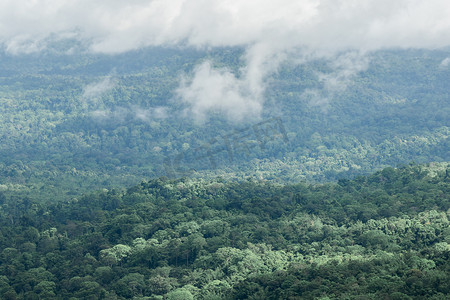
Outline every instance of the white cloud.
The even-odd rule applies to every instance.
[[[85,87],[83,91],[82,98],[82,99],[86,99],[92,102],[96,102],[100,96],[114,88],[116,84],[116,81],[109,76],[107,77],[106,77],[102,80],[98,82],[92,83],[86,86]]]
[[[182,85],[179,91],[186,93],[181,98],[192,106],[192,112],[200,116],[214,109],[243,119],[246,112],[260,111],[262,103],[261,93],[264,89],[264,78],[274,71],[285,55],[293,53],[304,58],[310,55],[331,57],[335,54],[349,50],[361,53],[386,48],[436,48],[450,46],[450,2],[446,0],[297,0],[134,0],[127,1],[111,0],[2,0],[0,4],[0,41],[10,53],[39,51],[46,47],[49,37],[58,38],[72,36],[90,45],[93,52],[118,53],[146,46],[165,45],[185,45],[197,47],[239,46],[247,48],[245,59],[248,65],[237,78],[227,70],[216,70],[209,65],[203,65],[198,68],[191,83]],[[220,85],[217,92],[198,81],[210,75],[208,82]],[[210,99],[210,95],[216,95],[222,100]],[[220,105],[215,108],[208,101]],[[237,105],[243,110],[234,109]]]
[[[318,79],[321,84],[321,89],[308,89],[303,93],[302,98],[307,100],[308,103],[314,106],[320,106],[325,111],[327,110],[329,103],[335,96],[337,94],[346,90],[348,85],[351,84],[355,76],[368,68],[369,58],[359,52],[346,52],[343,54],[337,55],[328,62],[329,65],[333,71],[328,73],[317,73]]]
[[[259,0],[240,1],[236,0],[155,0],[151,1],[137,0],[126,1],[102,0],[92,1],[82,0],[4,0],[0,4],[0,38],[12,52],[17,45],[29,44],[33,45],[51,35],[75,32],[82,38],[92,41],[92,49],[102,52],[120,52],[148,45],[163,45],[184,43],[195,46],[246,46],[260,42],[275,41],[278,47],[302,46],[311,49],[330,50],[354,48],[369,50],[387,47],[440,47],[450,45],[450,3],[445,0],[399,0],[395,1],[381,0],[281,0],[277,1]]]
[[[445,58],[440,64],[440,67],[443,68],[448,67],[450,64],[450,57]]]
[[[330,63],[332,68],[334,72],[330,74],[320,75],[321,79],[325,84],[325,89],[332,92],[337,91],[341,91],[345,90],[347,86],[354,76],[355,76],[360,72],[366,70],[368,67],[369,60],[367,56],[361,55],[361,53],[355,52],[347,52],[337,56]]]
[[[189,114],[199,121],[205,121],[207,117],[210,113],[220,113],[225,115],[229,120],[240,121],[247,117],[254,117],[259,115],[262,109],[261,101],[262,93],[260,82],[250,82],[254,80],[259,80],[259,78],[244,77],[239,79],[226,69],[212,69],[210,62],[204,62],[195,69],[193,78],[189,80],[183,79],[181,85],[177,91],[178,96],[190,106]]]

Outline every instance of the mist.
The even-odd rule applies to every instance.
[[[450,57],[445,58],[440,64],[440,67],[443,68],[445,68],[449,66],[450,64]]]
[[[116,80],[109,76],[103,79],[103,80],[86,85],[83,90],[82,99],[84,99],[90,102],[97,102],[102,95],[111,90],[116,86],[117,82]]]
[[[396,1],[378,0],[355,1],[347,0],[256,1],[158,0],[150,1],[138,0],[126,1],[61,1],[55,0],[19,1],[5,0],[0,3],[0,41],[5,51],[14,54],[37,52],[46,48],[50,39],[76,39],[86,44],[92,52],[115,54],[150,46],[171,46],[207,49],[211,47],[237,46],[246,48],[244,56],[245,67],[235,74],[226,69],[214,68],[214,62],[204,62],[195,68],[194,72],[182,79],[176,93],[180,100],[188,106],[189,113],[200,121],[205,120],[210,113],[216,112],[224,114],[229,120],[238,121],[250,117],[258,116],[263,110],[266,79],[276,71],[281,62],[287,61],[299,63],[318,58],[324,58],[337,61],[329,64],[336,69],[330,74],[322,74],[319,78],[325,87],[324,91],[306,91],[316,99],[312,103],[325,103],[333,97],[333,93],[346,87],[351,79],[367,66],[367,62],[362,58],[345,60],[345,53],[362,57],[373,51],[394,48],[411,48],[434,49],[450,46],[450,2],[443,0],[400,0]],[[449,62],[443,61],[442,66],[447,66]]]

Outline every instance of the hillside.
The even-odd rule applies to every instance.
[[[303,183],[282,185],[249,178],[242,182],[231,182],[218,178],[212,180],[174,179],[163,178],[146,181],[127,189],[112,189],[90,193],[67,202],[45,204],[17,196],[0,195],[1,205],[0,250],[0,294],[3,299],[323,299],[445,299],[450,293],[449,237],[450,171],[447,163],[386,168],[369,176],[359,176],[353,180],[341,179],[338,183],[314,184]]]
[[[123,300],[230,300],[239,299],[450,300],[450,17],[450,1],[394,0],[298,0],[261,1],[219,0],[145,0],[119,1],[1,0],[0,5],[0,300]]]
[[[25,196],[44,201],[64,200],[94,189],[131,186],[145,179],[163,176],[178,178],[185,176],[197,178],[213,178],[218,175],[231,179],[241,179],[252,176],[275,182],[325,182],[367,174],[385,167],[405,164],[449,161],[449,89],[450,69],[441,64],[450,53],[446,50],[386,50],[369,53],[361,60],[359,69],[353,70],[348,61],[352,54],[345,54],[331,59],[319,58],[300,64],[293,64],[288,61],[280,65],[276,73],[264,78],[265,90],[260,101],[265,103],[261,113],[243,120],[231,120],[217,108],[211,108],[206,119],[198,121],[193,113],[191,104],[181,100],[178,92],[182,81],[192,79],[194,68],[205,61],[238,75],[244,48],[234,47],[205,50],[152,47],[114,55],[92,54],[81,48],[68,55],[65,51],[74,45],[66,42],[38,53],[24,54],[0,53],[0,190],[5,193]]]

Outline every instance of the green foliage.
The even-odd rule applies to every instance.
[[[104,190],[85,195],[77,201],[44,205],[18,197],[13,200],[22,207],[18,210],[9,197],[0,207],[0,299],[297,299],[357,299],[443,299],[450,294],[449,275],[449,191],[448,168],[442,170],[419,165],[397,168],[388,168],[368,176],[340,180],[337,184],[304,184],[282,185],[249,179],[242,182],[215,180],[170,180],[163,178],[143,182],[126,190]]]
[[[236,72],[243,66],[239,58],[244,49],[231,48],[208,51],[151,48],[119,55],[94,55],[76,51],[71,55],[60,55],[49,52],[38,55],[11,56],[0,51],[0,203],[12,195],[52,202],[77,198],[81,194],[95,189],[130,186],[146,178],[166,175],[164,160],[186,153],[177,170],[196,170],[188,176],[211,179],[218,175],[241,180],[249,176],[274,182],[327,181],[367,174],[379,169],[413,161],[420,163],[449,161],[448,86],[449,68],[439,68],[440,61],[449,56],[448,51],[381,51],[371,54],[369,67],[346,83],[346,88],[328,95],[321,77],[334,76],[329,60],[319,60],[301,65],[286,63],[267,81],[268,87],[265,96],[263,120],[277,114],[281,117],[289,142],[275,136],[269,138],[263,150],[251,129],[242,133],[246,138],[239,149],[234,149],[232,163],[224,151],[214,156],[218,169],[213,168],[207,159],[197,159],[191,154],[214,139],[222,140],[226,136],[258,123],[250,119],[241,124],[230,124],[219,114],[213,114],[203,127],[181,114],[187,107],[173,94],[179,84],[180,72],[190,72],[198,62],[206,59]],[[110,86],[102,93],[88,93],[89,87],[102,82]],[[151,113],[162,107],[168,108],[167,116]],[[104,206],[115,209],[119,203],[111,198]],[[309,99],[310,91],[317,91],[317,99]]]
[[[187,290],[182,288],[181,288],[170,292],[170,293],[167,294],[167,300],[193,300],[194,298],[192,294]]]

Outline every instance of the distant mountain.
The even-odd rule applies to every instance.
[[[343,61],[319,59],[302,64],[284,63],[275,74],[266,77],[263,109],[260,115],[240,122],[232,122],[221,112],[211,112],[203,122],[193,119],[189,104],[178,99],[176,92],[183,77],[189,79],[195,66],[206,60],[235,74],[239,74],[243,49],[227,48],[205,51],[190,49],[150,48],[118,55],[88,54],[82,46],[68,54],[63,49],[74,49],[66,45],[56,45],[54,49],[38,54],[20,55],[0,54],[0,184],[6,193],[17,192],[47,200],[70,198],[87,190],[113,186],[128,186],[147,178],[162,176],[211,178],[218,175],[228,178],[241,179],[250,176],[276,182],[296,182],[301,180],[321,182],[369,173],[387,166],[394,166],[414,161],[420,163],[449,161],[449,89],[450,69],[444,62],[450,55],[449,51],[404,50],[375,52],[367,55],[357,69],[352,69]]]

